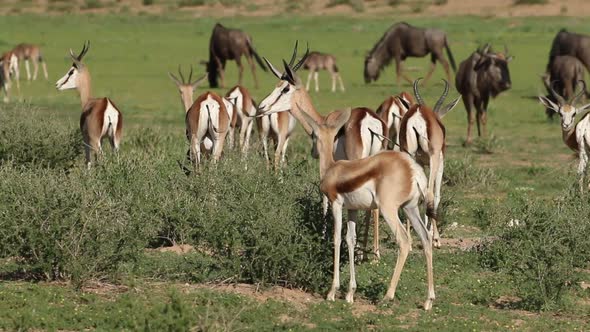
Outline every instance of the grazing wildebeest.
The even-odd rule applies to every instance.
[[[580,60],[586,69],[590,72],[590,36],[569,32],[565,29],[561,29],[557,34],[553,40],[549,56],[549,60],[546,69],[549,73],[553,60],[558,56],[563,55],[570,55],[575,57]]]
[[[482,49],[478,49],[465,60],[460,65],[456,75],[456,88],[461,95],[467,112],[468,120],[467,137],[464,145],[470,144],[472,140],[471,135],[472,126],[475,119],[472,112],[472,107],[475,106],[477,113],[477,120],[478,136],[486,136],[486,128],[488,104],[490,97],[494,98],[500,93],[509,89],[511,85],[508,63],[512,60],[512,56],[508,56],[508,51],[505,47],[505,53],[495,53],[490,50],[489,44]]]
[[[431,53],[431,67],[423,81],[425,85],[435,69],[437,59],[443,66],[449,82],[451,80],[449,68],[449,64],[443,55],[443,47],[445,48],[453,70],[456,70],[455,62],[448,44],[447,36],[443,31],[435,29],[426,29],[414,27],[404,22],[400,22],[393,25],[389,28],[369,53],[365,60],[364,78],[366,83],[377,80],[381,70],[391,62],[392,58],[395,60],[397,77],[396,81],[399,86],[401,76],[412,85],[413,81],[402,72],[402,62],[408,57],[423,57]]]
[[[319,90],[318,75],[318,71],[323,69],[327,70],[330,74],[332,79],[332,87],[331,91],[335,93],[336,87],[336,79],[339,82],[341,91],[345,91],[343,84],[338,68],[336,64],[336,60],[334,56],[330,54],[322,53],[313,51],[315,52],[310,52],[303,65],[303,69],[309,70],[309,73],[305,89],[309,91],[310,82],[313,74],[315,85],[315,91],[318,92]]]
[[[582,63],[574,56],[565,55],[554,57],[548,69],[548,74],[546,74],[542,77],[542,81],[547,91],[546,99],[547,98],[555,103],[557,100],[552,92],[551,83],[553,86],[553,90],[560,96],[569,101],[574,95],[574,90],[578,81],[583,81],[584,75],[584,68]],[[550,107],[546,108],[546,113],[549,119],[552,119],[555,111]],[[583,91],[587,97],[588,95],[588,91]]]
[[[211,36],[209,50],[210,56],[207,65],[208,78],[211,89],[219,86],[217,79],[219,75],[221,82],[221,87],[224,87],[224,74],[225,64],[227,60],[235,60],[239,69],[239,79],[238,84],[242,85],[243,69],[241,61],[242,55],[245,55],[250,65],[255,83],[255,87],[258,88],[258,83],[255,71],[255,65],[252,59],[252,55],[265,72],[266,68],[262,60],[253,47],[251,37],[241,30],[226,28],[217,22],[214,28]]]

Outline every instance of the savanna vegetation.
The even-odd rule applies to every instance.
[[[589,270],[590,195],[577,192],[576,161],[562,142],[558,123],[546,121],[543,107],[533,97],[543,90],[539,75],[544,71],[550,42],[560,27],[590,34],[583,18],[499,19],[467,17],[411,19],[414,25],[439,27],[447,32],[455,59],[462,60],[482,43],[491,42],[499,48],[506,44],[516,59],[510,64],[512,88],[491,103],[488,119],[489,137],[463,148],[466,120],[462,104],[444,118],[449,142],[442,207],[443,248],[434,252],[436,299],[431,313],[419,309],[425,287],[424,259],[418,247],[410,254],[394,302],[381,302],[391,275],[396,252],[391,234],[382,226],[382,260],[357,266],[357,301],[350,306],[341,299],[333,303],[322,300],[330,285],[332,256],[330,221],[321,218],[317,162],[309,156],[310,141],[299,127],[289,147],[287,166],[278,173],[268,170],[259,152],[244,158],[229,149],[216,167],[206,165],[199,174],[187,177],[176,164],[185,158],[184,116],[177,90],[166,74],[181,65],[205,72],[199,61],[206,59],[209,34],[216,20],[212,18],[191,19],[187,14],[179,13],[159,16],[139,15],[5,16],[0,23],[0,47],[5,50],[22,41],[40,43],[51,79],[21,84],[22,94],[14,93],[11,103],[0,105],[0,330],[304,330],[308,329],[379,330],[404,329],[419,330],[588,330],[587,316],[590,312]],[[311,48],[335,54],[348,91],[344,93],[327,93],[329,78],[321,72],[319,93],[310,93],[321,113],[349,106],[377,107],[386,96],[411,87],[395,87],[393,68],[389,67],[376,84],[364,85],[362,77],[363,57],[392,22],[392,18],[280,17],[219,19],[224,25],[242,28],[252,35],[258,52],[274,62],[289,57],[294,41],[308,42]],[[93,43],[85,61],[93,78],[94,95],[113,98],[125,117],[124,137],[118,159],[106,146],[104,158],[88,172],[84,167],[81,136],[78,127],[80,104],[75,92],[57,92],[53,84],[72,65],[67,49],[79,50],[87,38]],[[443,72],[439,67],[431,84],[421,90],[428,103],[441,93]],[[275,77],[259,72],[260,89],[251,91],[258,102],[274,87]],[[406,61],[412,78],[425,74],[430,62],[425,58]],[[193,250],[182,254],[164,251],[163,247],[190,245]],[[228,63],[226,82],[237,81],[236,66]],[[343,265],[342,290],[346,285],[348,269]],[[246,71],[246,87],[253,87],[252,77]]]

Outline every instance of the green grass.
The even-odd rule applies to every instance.
[[[318,192],[309,193],[300,189],[317,183],[317,163],[309,158],[309,142],[299,126],[288,151],[289,169],[282,180],[264,171],[263,163],[252,159],[254,170],[239,172],[239,158],[230,156],[218,173],[207,171],[211,179],[186,180],[174,163],[185,156],[184,115],[176,89],[166,72],[192,64],[197,73],[205,71],[198,61],[207,59],[209,36],[215,21],[248,31],[258,51],[276,65],[290,56],[294,41],[309,42],[310,48],[335,54],[347,89],[346,93],[326,93],[330,78],[320,73],[321,93],[310,93],[315,104],[322,113],[349,106],[378,106],[387,95],[401,91],[389,66],[376,84],[364,85],[362,77],[363,57],[392,22],[390,18],[358,18],[334,17],[310,18],[291,16],[256,18],[192,18],[182,13],[169,16],[73,15],[68,17],[6,16],[0,22],[2,45],[7,48],[22,41],[40,43],[51,79],[22,84],[21,102],[0,105],[0,111],[36,123],[21,132],[45,133],[43,123],[56,124],[50,129],[61,132],[50,139],[33,138],[30,149],[17,138],[1,146],[21,153],[18,165],[2,167],[10,179],[2,178],[7,190],[21,178],[35,192],[21,197],[30,199],[67,193],[68,185],[84,180],[88,187],[71,190],[87,204],[94,199],[113,212],[125,201],[125,211],[148,228],[165,216],[177,226],[160,235],[195,244],[219,230],[212,225],[205,231],[194,226],[192,219],[181,219],[185,214],[206,219],[220,212],[219,220],[229,220],[235,211],[219,208],[204,189],[221,179],[233,179],[239,189],[221,191],[232,196],[231,207],[252,218],[252,258],[267,254],[273,266],[264,272],[265,261],[252,261],[250,265],[227,266],[204,254],[172,256],[139,250],[132,259],[119,262],[115,271],[96,275],[120,286],[98,293],[57,283],[17,281],[25,277],[16,257],[3,257],[0,266],[0,329],[135,330],[150,328],[154,330],[196,328],[216,330],[338,329],[351,330],[408,328],[412,330],[589,330],[586,320],[589,294],[575,286],[564,294],[570,305],[558,310],[539,313],[503,308],[495,302],[501,297],[516,294],[516,287],[508,275],[481,267],[476,253],[444,248],[435,252],[435,278],[437,299],[430,314],[418,308],[425,294],[424,259],[416,246],[402,275],[395,302],[380,303],[392,272],[395,253],[392,234],[382,226],[384,258],[377,264],[363,263],[357,269],[357,303],[349,305],[340,300],[333,304],[321,300],[329,286],[329,268],[298,283],[288,283],[292,288],[308,283],[317,288],[312,301],[299,306],[286,300],[258,301],[249,296],[192,287],[196,284],[222,280],[260,282],[256,279],[234,277],[243,269],[265,273],[264,284],[285,284],[285,280],[268,280],[281,265],[281,257],[272,257],[272,246],[260,253],[267,230],[255,218],[282,223],[283,210],[266,210],[260,204],[243,213],[250,201],[261,204],[266,198],[289,205],[286,215],[306,221],[304,203],[282,199],[303,193],[315,200]],[[550,200],[569,186],[575,165],[562,141],[558,123],[547,123],[542,107],[533,98],[542,88],[537,76],[544,70],[548,49],[555,32],[564,27],[577,32],[590,33],[588,25],[580,18],[545,18],[485,19],[472,17],[412,18],[414,25],[436,27],[447,31],[456,62],[467,57],[477,46],[489,41],[499,46],[506,43],[516,58],[510,65],[513,88],[492,101],[488,117],[488,131],[494,135],[469,148],[462,147],[467,119],[462,104],[444,118],[448,135],[447,184],[444,189],[446,225],[456,222],[462,227],[445,234],[467,238],[489,235],[486,212],[506,202],[513,191],[525,191],[535,198]],[[70,141],[79,121],[80,105],[75,91],[57,92],[53,84],[71,67],[67,49],[79,50],[86,39],[91,39],[91,47],[85,61],[92,75],[94,96],[108,96],[116,102],[126,118],[120,165],[109,163],[88,176],[82,173],[83,156],[71,157],[70,150],[59,150],[63,141]],[[247,70],[244,83],[259,102],[277,82],[273,76],[258,70],[261,89],[253,89],[253,79]],[[421,91],[429,104],[442,92],[442,70],[439,66],[430,84]],[[27,151],[36,151],[44,162],[59,164],[46,172],[30,168]],[[416,79],[428,70],[429,58],[407,60],[407,66],[420,68],[408,74]],[[331,265],[330,242],[325,242],[326,255],[318,255],[309,263]],[[296,193],[261,190],[265,188],[276,190],[281,181],[297,185]],[[237,81],[237,68],[231,61],[227,66],[227,86]],[[45,215],[39,204],[23,211],[32,217]],[[149,242],[139,244],[150,248],[167,242],[163,238],[148,238]],[[15,236],[2,227],[0,242],[6,243]],[[347,287],[347,266],[342,265],[342,290]],[[215,246],[221,253],[225,239],[219,237]],[[245,197],[256,196],[252,201],[234,199],[239,193]],[[498,223],[507,222],[510,217],[496,215]],[[75,169],[62,175],[61,165],[70,170],[72,161]],[[8,222],[0,210],[0,227]],[[233,240],[244,234],[233,229]],[[296,278],[282,270],[280,277]],[[48,204],[60,204],[59,196]],[[202,209],[200,198],[209,204]],[[34,25],[36,31],[22,28]],[[67,209],[81,208],[74,203]],[[105,213],[93,210],[88,215]]]

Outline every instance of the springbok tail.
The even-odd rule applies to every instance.
[[[456,72],[456,64],[450,48],[448,44],[448,42],[446,38],[445,39],[445,47],[447,55],[449,59],[451,65],[454,71]]]
[[[267,72],[267,68],[262,59],[259,55],[254,48],[250,39],[249,40],[249,37],[247,41],[250,53],[252,54],[263,71]]]

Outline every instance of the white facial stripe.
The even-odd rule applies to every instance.
[[[56,88],[61,91],[62,90],[73,89],[77,87],[77,79],[78,71],[75,67],[71,67],[65,75],[60,79],[56,82]]]
[[[291,100],[294,89],[288,82],[282,81],[283,83],[274,89],[260,104],[260,109],[266,114],[270,114],[284,111],[288,111],[291,107]],[[288,87],[289,87],[288,91],[282,92]]]

